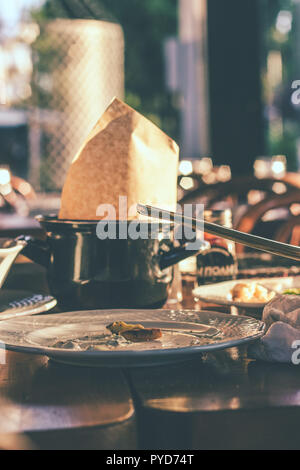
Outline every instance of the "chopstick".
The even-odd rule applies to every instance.
[[[298,261],[300,261],[300,247],[279,242],[251,234],[250,234],[199,219],[185,216],[184,214],[168,211],[148,205],[138,204],[137,207],[137,212],[142,215],[162,220],[166,220],[186,226],[195,230],[199,230],[199,225],[202,224],[204,231],[213,235],[227,239],[243,245],[275,255]]]

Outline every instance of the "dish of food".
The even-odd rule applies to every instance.
[[[277,294],[290,293],[294,293],[295,289],[300,292],[300,276],[294,277],[281,277],[234,280],[217,283],[209,285],[198,286],[193,291],[193,295],[198,299],[208,303],[223,305],[233,306],[252,309],[262,308]]]
[[[264,286],[256,282],[247,283],[243,282],[237,282],[231,290],[231,297],[233,301],[241,302],[266,303],[270,301],[276,294],[275,291],[271,290]]]
[[[198,312],[191,310],[101,310],[72,312],[29,317],[0,322],[0,345],[10,350],[49,356],[53,360],[74,365],[110,367],[123,367],[157,365],[187,360],[204,352],[228,348],[253,341],[264,334],[264,322],[241,316],[232,316],[215,312]],[[136,335],[143,334],[136,342]]]

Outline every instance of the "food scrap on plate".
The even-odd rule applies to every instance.
[[[122,321],[116,321],[106,326],[110,331],[114,334],[123,336],[126,340],[134,342],[152,341],[161,338],[162,334],[161,329],[157,328],[144,328],[144,326],[140,324],[128,324]]]

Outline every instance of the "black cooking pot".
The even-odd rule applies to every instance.
[[[37,216],[38,220],[47,233],[46,241],[39,240],[24,236],[19,238],[27,243],[22,252],[25,256],[47,268],[49,286],[52,295],[56,297],[61,308],[66,309],[127,308],[152,308],[161,307],[167,299],[173,276],[172,265],[194,254],[200,250],[187,250],[187,243],[177,241],[177,247],[174,243],[173,228],[168,224],[151,223],[139,221],[124,221],[108,222],[115,224],[115,238],[98,239],[99,233],[105,233],[105,225],[108,221],[85,221],[63,220],[59,219],[55,216]],[[147,233],[147,239],[133,239],[128,237],[124,238],[124,233],[128,233],[129,224],[136,224],[133,228],[135,233]],[[200,251],[208,248],[207,242],[201,242]]]

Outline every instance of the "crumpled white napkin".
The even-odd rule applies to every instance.
[[[263,311],[262,319],[266,325],[266,334],[258,341],[249,346],[248,353],[249,357],[271,362],[292,363],[296,364],[300,362],[300,296],[296,295],[278,295],[266,305]]]

